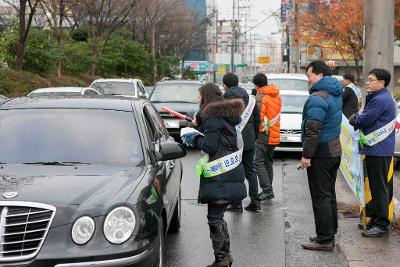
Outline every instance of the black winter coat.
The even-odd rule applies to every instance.
[[[243,112],[244,106],[242,100],[223,100],[225,101],[212,103],[206,106],[201,112],[202,122],[199,129],[205,136],[200,136],[195,139],[195,147],[196,147],[209,154],[209,162],[227,155],[239,150],[237,142],[237,136],[235,126],[241,122],[240,116]],[[238,202],[242,200],[247,196],[246,189],[244,182],[244,169],[242,163],[239,166],[225,173],[215,176],[206,178],[200,177],[200,186],[198,199],[199,203],[207,203],[219,200]]]
[[[258,137],[260,121],[260,111],[256,104],[253,111],[253,112],[248,121],[242,132],[242,135],[244,143],[244,150],[255,149],[255,141]],[[246,107],[249,101],[249,96],[245,89],[238,87],[232,87],[227,90],[223,96],[226,99],[242,99]]]
[[[346,117],[348,120],[350,116],[357,113],[358,111],[358,99],[353,89],[349,87],[345,87],[342,96],[342,100],[343,104],[342,108],[342,112]]]

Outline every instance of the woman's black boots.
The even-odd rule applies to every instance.
[[[222,224],[216,225],[209,225],[210,229],[210,238],[212,242],[215,258],[215,260],[213,264],[206,266],[209,267],[226,267],[231,266],[233,261],[230,252],[230,242],[229,235],[226,222]]]

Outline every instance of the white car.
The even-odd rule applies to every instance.
[[[145,88],[141,80],[137,79],[95,79],[89,87],[96,89],[104,95],[112,95],[132,97],[139,98],[148,98],[148,95],[146,93]]]
[[[303,110],[304,104],[309,96],[308,91],[302,90],[280,90],[280,94],[282,101],[282,109],[280,119],[280,144],[276,147],[275,151],[302,152],[301,133],[302,112]]]
[[[51,87],[47,88],[42,88],[31,91],[31,92],[27,95],[31,97],[52,96],[67,96],[88,95],[101,95],[101,93],[96,90],[92,88],[78,87]]]
[[[306,75],[305,74],[293,73],[281,73],[279,74],[267,74],[266,77],[267,75],[268,84],[272,84],[276,85],[279,89],[280,90],[288,90],[303,91],[308,93],[309,89],[308,79]]]

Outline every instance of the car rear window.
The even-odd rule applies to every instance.
[[[307,91],[309,90],[309,86],[307,80],[293,79],[270,79],[269,77],[268,82],[268,83],[276,85],[280,90],[296,90]]]
[[[135,95],[135,93],[134,84],[130,82],[120,82],[114,81],[112,82],[96,82],[91,85],[91,87],[95,89],[105,95]]]
[[[198,90],[201,86],[200,84],[180,83],[159,83],[154,89],[150,99],[153,102],[173,102],[194,103],[198,103]]]
[[[143,164],[143,155],[137,128],[134,118],[130,112],[107,110],[73,109],[26,109],[22,110],[0,110],[0,162],[9,163],[55,162],[79,162],[93,164],[135,166]]]

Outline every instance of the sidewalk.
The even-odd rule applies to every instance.
[[[359,267],[380,266],[384,267],[388,266],[400,266],[400,236],[394,233],[390,233],[389,237],[385,238],[365,238],[361,236],[361,230],[358,229],[357,225],[359,222],[359,218],[345,218],[343,215],[339,214],[339,229],[337,237],[337,248],[342,251],[350,267]],[[341,175],[339,173],[336,185],[336,189],[338,206],[352,207],[357,205],[355,198]],[[399,178],[395,178],[395,182]]]

